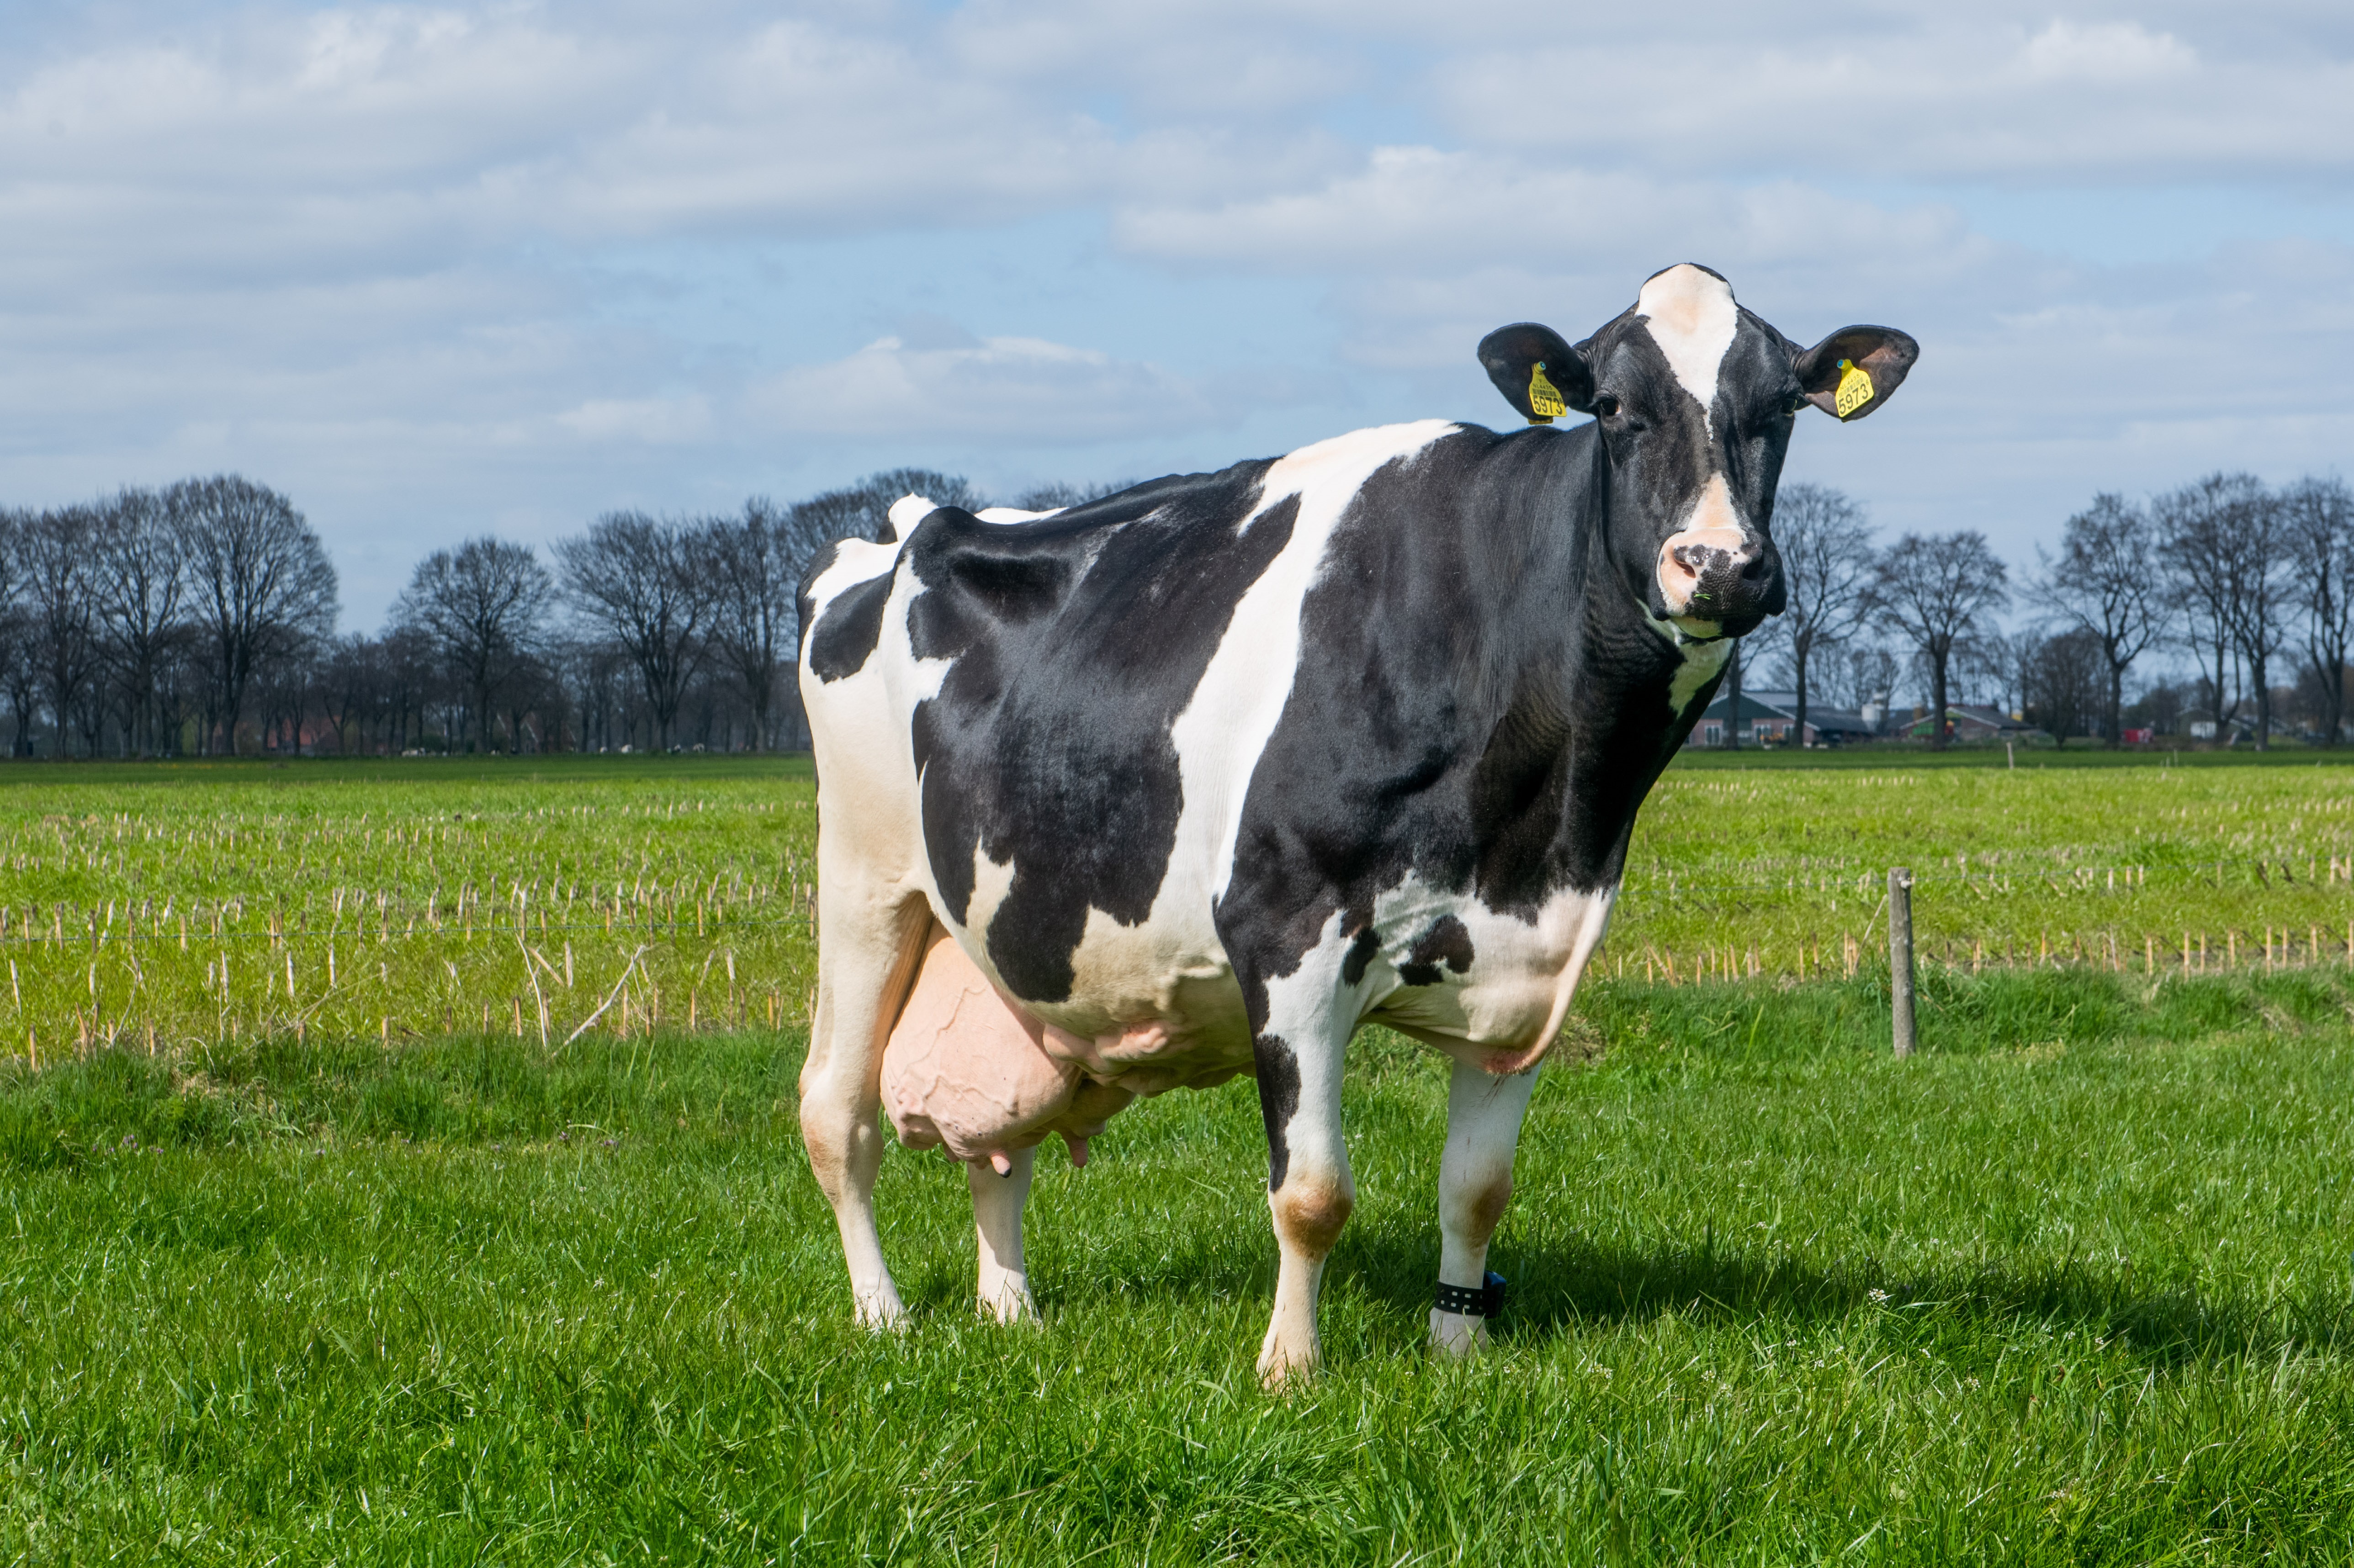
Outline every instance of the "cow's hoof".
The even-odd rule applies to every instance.
[[[979,1311],[984,1317],[1001,1325],[1022,1325],[1043,1326],[1043,1321],[1034,1298],[1025,1288],[1019,1291],[1005,1291],[993,1296],[984,1296],[979,1298]]]
[[[859,1326],[875,1333],[902,1332],[908,1327],[908,1314],[894,1290],[886,1286],[881,1291],[858,1297],[856,1307],[856,1320]]]
[[[1434,1350],[1452,1359],[1466,1360],[1478,1356],[1487,1349],[1489,1338],[1485,1318],[1458,1314],[1432,1308],[1429,1321],[1430,1340]]]
[[[1309,1383],[1320,1369],[1320,1357],[1318,1348],[1311,1344],[1303,1351],[1296,1351],[1278,1345],[1270,1344],[1263,1350],[1257,1364],[1257,1372],[1263,1388],[1270,1393],[1288,1393]]]

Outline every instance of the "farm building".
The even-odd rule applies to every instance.
[[[1795,691],[1744,691],[1740,697],[1738,741],[1742,746],[1788,746],[1798,736],[1797,701]],[[1877,737],[1876,725],[1856,710],[1834,707],[1810,700],[1807,706],[1803,742],[1808,747],[1841,745]],[[1687,739],[1687,746],[1713,748],[1727,745],[1726,724],[1732,716],[1732,697],[1722,694],[1705,711]]]
[[[2049,734],[1990,705],[1949,704],[1946,710],[1950,738],[1956,742],[2050,740]],[[1898,732],[1907,739],[1929,739],[1932,723],[1925,707],[1914,709],[1912,720]]]

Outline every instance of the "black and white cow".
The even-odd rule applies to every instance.
[[[860,1319],[881,1327],[902,1319],[872,1210],[886,1088],[895,1122],[970,1161],[986,1307],[1009,1319],[1032,1311],[1020,1249],[1034,1144],[1053,1130],[1083,1140],[1132,1095],[1253,1073],[1264,1112],[1280,1275],[1259,1369],[1271,1383],[1316,1362],[1320,1273],[1354,1201],[1341,1119],[1343,1051],[1360,1024],[1379,1021],[1454,1060],[1438,1201],[1444,1243],[1432,1339],[1459,1354],[1483,1340],[1487,1245],[1509,1199],[1516,1136],[1535,1075],[1607,922],[1637,809],[1712,693],[1733,641],[1784,604],[1770,514],[1795,416],[1809,402],[1847,419],[1879,408],[1918,354],[1902,332],[1852,325],[1804,350],[1741,306],[1720,274],[1682,264],[1649,278],[1631,308],[1575,347],[1539,324],[1503,327],[1479,345],[1490,378],[1532,426],[1506,434],[1437,420],[1363,430],[1215,473],[1166,478],[1065,512],[976,515],[911,498],[894,509],[895,539],[836,544],[803,584],[801,680],[819,765],[820,982],[800,1109],[812,1167],[836,1214]],[[1564,431],[1540,426],[1572,408],[1594,419]]]

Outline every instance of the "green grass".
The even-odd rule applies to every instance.
[[[599,1011],[605,1031],[805,1018],[812,979],[813,791],[808,758],[554,758],[12,767],[0,779],[0,949],[8,965],[6,1048],[30,1056],[126,1042],[170,1054],[259,1036],[389,1039],[503,1028],[561,1041]]]
[[[1259,1117],[1249,1084],[1143,1103],[1117,1120],[1085,1172],[1044,1156],[1030,1234],[1044,1332],[973,1322],[970,1212],[953,1166],[894,1148],[879,1200],[913,1331],[877,1340],[852,1329],[840,1253],[795,1130],[812,825],[807,762],[714,757],[0,767],[0,896],[11,985],[0,1062],[0,1562],[2344,1562],[2354,1558],[2354,974],[2336,956],[2354,904],[2354,774],[2312,755],[2129,767],[2091,754],[1846,758],[1680,760],[1643,818],[1610,950],[1532,1107],[1496,1263],[1515,1283],[1493,1354],[1462,1368],[1423,1352],[1445,1080],[1427,1054],[1378,1033],[1360,1040],[1348,1097],[1363,1200],[1328,1277],[1326,1376],[1276,1400],[1251,1375],[1273,1280]],[[1887,864],[1920,869],[1923,1054],[1890,1062],[1876,908]],[[2142,973],[2139,933],[2208,935],[2208,969]],[[1646,985],[1643,959],[1693,974],[1743,968],[1755,948],[1765,979]],[[2265,968],[2264,927],[2297,938]]]
[[[2320,974],[2140,985],[2084,971],[1935,980],[1923,1056],[1887,1061],[1872,985],[1602,987],[1580,1032],[1596,1060],[1546,1072],[1522,1146],[1519,1194],[1497,1245],[1514,1298],[1491,1355],[1469,1368],[1434,1363],[1418,1343],[1432,1273],[1443,1075],[1393,1036],[1361,1040],[1349,1117],[1363,1195],[1326,1286],[1327,1375],[1288,1399],[1262,1396],[1251,1373],[1273,1278],[1250,1086],[1150,1101],[1120,1118],[1085,1172],[1044,1158],[1031,1227],[1044,1331],[986,1328],[970,1319],[970,1227],[960,1174],[938,1157],[892,1150],[880,1190],[886,1239],[916,1324],[884,1340],[851,1329],[838,1250],[792,1127],[798,1036],[750,1032],[588,1042],[554,1059],[510,1035],[303,1051],[256,1044],[183,1065],[116,1051],[0,1081],[0,1561],[336,1562],[2344,1562],[2354,1530],[2350,993]]]
[[[806,758],[555,758],[0,767],[0,953],[9,967],[0,1006],[0,1051],[57,1056],[125,1041],[168,1054],[259,1036],[417,1038],[491,1028],[563,1040],[597,1013],[600,1031],[783,1023],[805,1017],[812,980],[813,787]],[[1979,753],[1833,755],[1803,768],[1785,754],[1688,756],[1662,779],[1638,825],[1602,971],[1615,979],[1846,974],[1850,944],[1867,969],[1882,941],[1886,869],[1913,867],[1917,941],[1927,961],[1969,968],[2059,961],[2194,971],[2354,960],[2354,768],[2313,753],[2186,758],[2179,767],[2088,752],[2041,754],[2015,771]]]
[[[2354,947],[2354,767],[2307,753],[2262,764],[2204,760],[2179,767],[2085,752],[2066,766],[2004,768],[2000,754],[1884,754],[1803,768],[1780,756],[1736,763],[1716,757],[1678,764],[1660,780],[1638,823],[1606,960],[1615,975],[1692,972],[1844,973],[1844,946],[1883,943],[1886,873],[1893,865],[1914,870],[1915,938],[1929,959],[1961,965],[2037,963],[2049,958],[2179,969],[2186,940],[2196,969],[2263,961],[2268,944],[2279,962],[2348,962]]]

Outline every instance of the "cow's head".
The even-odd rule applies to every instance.
[[[1902,382],[1919,352],[1914,338],[1892,328],[1848,326],[1805,350],[1736,302],[1727,281],[1709,269],[1683,263],[1651,276],[1631,308],[1575,348],[1549,328],[1529,322],[1500,328],[1480,342],[1479,355],[1500,390],[1533,424],[1573,411],[1595,415],[1607,472],[1609,555],[1655,622],[1682,641],[1743,635],[1785,607],[1783,573],[1769,531],[1774,497],[1796,415],[1809,403],[1846,421],[1875,412]]]

